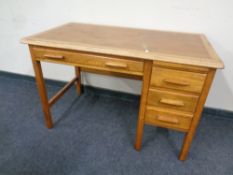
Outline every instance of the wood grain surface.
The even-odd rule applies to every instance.
[[[198,34],[174,32],[127,28],[89,24],[73,23],[69,23],[53,29],[31,36],[22,39],[21,42],[26,44],[51,47],[75,50],[122,56],[132,57],[145,59],[165,61],[183,64],[216,68],[221,68],[225,67],[206,38],[203,34]]]

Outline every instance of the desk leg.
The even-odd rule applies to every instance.
[[[34,68],[35,76],[39,93],[41,100],[43,110],[45,118],[45,120],[46,124],[49,129],[53,127],[52,119],[50,110],[48,100],[45,84],[41,67],[41,65],[40,61],[39,61],[32,59],[33,66]]]
[[[141,148],[142,140],[143,131],[144,127],[144,120],[146,108],[147,99],[149,86],[151,74],[153,63],[152,61],[145,60],[144,65],[144,69],[142,85],[142,90],[140,102],[140,106],[138,120],[136,135],[135,148],[138,152]]]
[[[188,132],[189,133],[186,133],[182,148],[179,156],[179,160],[186,160],[188,154],[193,138],[195,134],[196,129],[198,125],[199,121],[201,117],[201,115],[206,99],[211,86],[215,73],[216,70],[213,69],[212,71],[211,69],[207,75],[206,81],[199,99],[196,111],[193,118],[190,128]]]
[[[76,88],[78,95],[81,95],[82,91],[81,82],[81,71],[80,67],[75,67],[75,73],[76,77],[78,77],[77,81],[76,82]]]

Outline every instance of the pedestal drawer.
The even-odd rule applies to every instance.
[[[185,114],[187,115],[171,112],[170,112],[156,108],[151,107],[147,107],[146,109],[145,122],[147,124],[164,127],[169,128],[176,130],[182,131],[186,131],[189,129],[192,119],[192,115]]]
[[[181,90],[186,91],[200,93],[203,87],[205,81],[206,75],[207,74],[201,73],[191,72],[179,70],[169,69],[156,66],[153,67],[151,82],[151,86],[158,87],[168,88],[177,90]]]
[[[195,110],[198,99],[198,96],[196,95],[185,94],[177,92],[173,92],[168,90],[150,89],[149,88],[148,101],[148,105],[164,108],[173,109],[181,111],[193,113]]]

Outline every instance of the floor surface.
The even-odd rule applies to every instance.
[[[233,175],[233,120],[229,118],[224,118],[220,116],[204,115],[198,128],[197,133],[192,145],[188,159],[184,162],[178,160],[177,157],[182,144],[183,134],[179,132],[148,126],[145,127],[142,150],[138,152],[134,150],[133,146],[135,135],[139,102],[138,98],[132,97],[129,95],[113,95],[99,91],[86,90],[79,98],[74,88],[69,91],[52,109],[54,122],[55,124],[53,129],[49,130],[45,128],[41,106],[35,83],[31,80],[27,80],[4,76],[0,76],[0,175],[116,175],[149,175],[153,174],[166,175]],[[48,86],[49,97],[53,94],[60,88],[60,84],[50,83]]]

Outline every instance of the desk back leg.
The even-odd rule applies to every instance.
[[[142,84],[142,89],[141,93],[140,106],[138,120],[136,135],[135,148],[138,152],[141,148],[142,140],[143,131],[144,127],[144,122],[146,107],[148,93],[150,81],[151,73],[152,71],[153,61],[145,60],[144,63],[144,68]]]
[[[77,78],[78,76],[76,83],[76,88],[78,95],[81,95],[82,91],[81,82],[81,71],[80,67],[75,67],[75,74]]]

